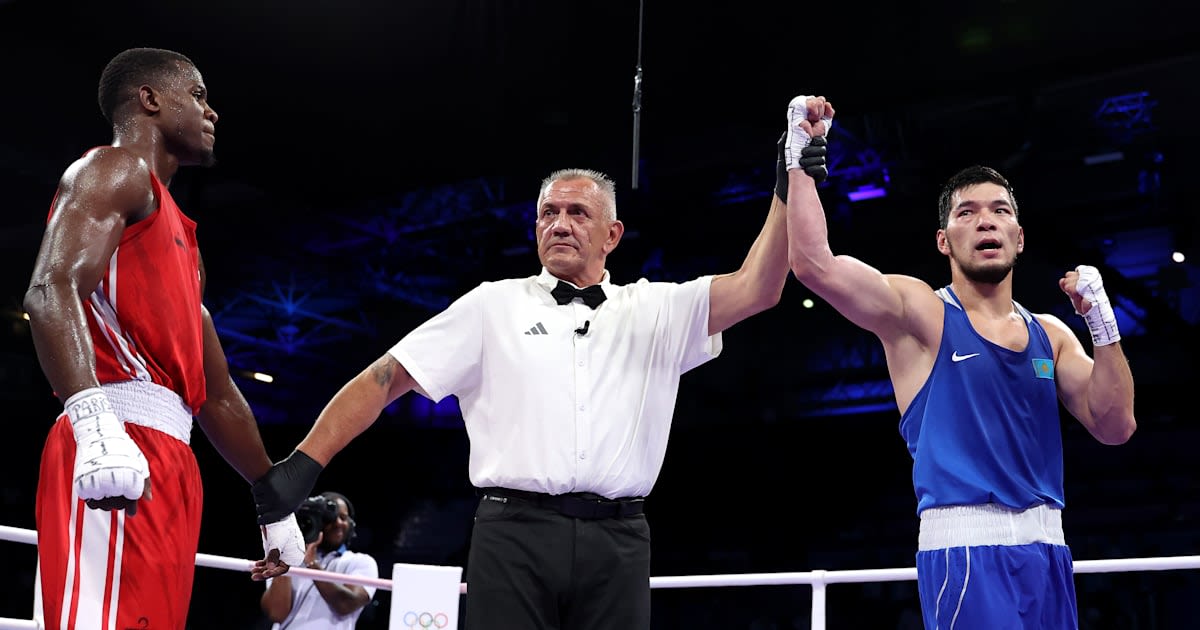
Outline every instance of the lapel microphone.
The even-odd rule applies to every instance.
[[[590,324],[590,320],[586,320],[583,326],[574,330],[575,333],[580,336],[586,335],[589,329]]]

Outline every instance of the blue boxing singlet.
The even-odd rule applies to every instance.
[[[900,419],[900,430],[914,461],[913,478],[918,513],[930,507],[995,503],[1019,510],[1040,504],[1064,508],[1062,439],[1055,382],[1053,349],[1042,325],[1014,300],[1014,307],[1028,325],[1028,342],[1025,349],[1017,352],[990,342],[975,331],[957,297],[948,286],[936,292],[944,303],[944,328],[940,346],[929,377]]]

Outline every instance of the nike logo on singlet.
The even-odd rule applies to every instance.
[[[959,355],[955,350],[952,355],[952,362],[960,362],[974,357],[979,356],[980,353],[975,353],[964,355]]]

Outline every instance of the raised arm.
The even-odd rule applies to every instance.
[[[766,222],[739,270],[733,273],[714,277],[710,289],[709,335],[713,335],[722,331],[750,316],[772,307],[779,302],[786,281],[788,248],[786,222],[787,218],[788,176],[785,136],[779,140],[776,168],[776,184]],[[814,176],[827,174],[824,162],[824,148],[809,167]],[[814,109],[814,121],[820,122],[820,113]]]
[[[785,221],[786,207],[778,196],[773,196],[771,206],[765,223],[760,233],[752,245],[739,271],[713,278],[710,290],[709,334],[714,335],[751,316],[778,304],[787,278],[787,238]]]
[[[829,242],[826,218],[814,181],[798,163],[798,155],[789,157],[787,213],[788,256],[792,272],[806,286],[852,322],[886,340],[913,330],[906,312],[910,302],[936,300],[928,285],[919,280],[905,276],[885,275],[876,269],[850,256],[833,254]],[[793,144],[807,144],[809,138],[824,134],[834,114],[832,106],[820,97],[809,97],[803,106],[797,98],[789,110],[789,133],[793,135]]]

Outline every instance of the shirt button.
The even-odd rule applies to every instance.
[[[579,456],[579,457],[581,460],[586,459],[586,451],[580,451]]]
[[[581,358],[578,362],[579,367],[584,365],[584,360],[582,359]]]
[[[579,410],[581,411],[585,410],[585,406],[584,404],[580,404],[579,406]]]

